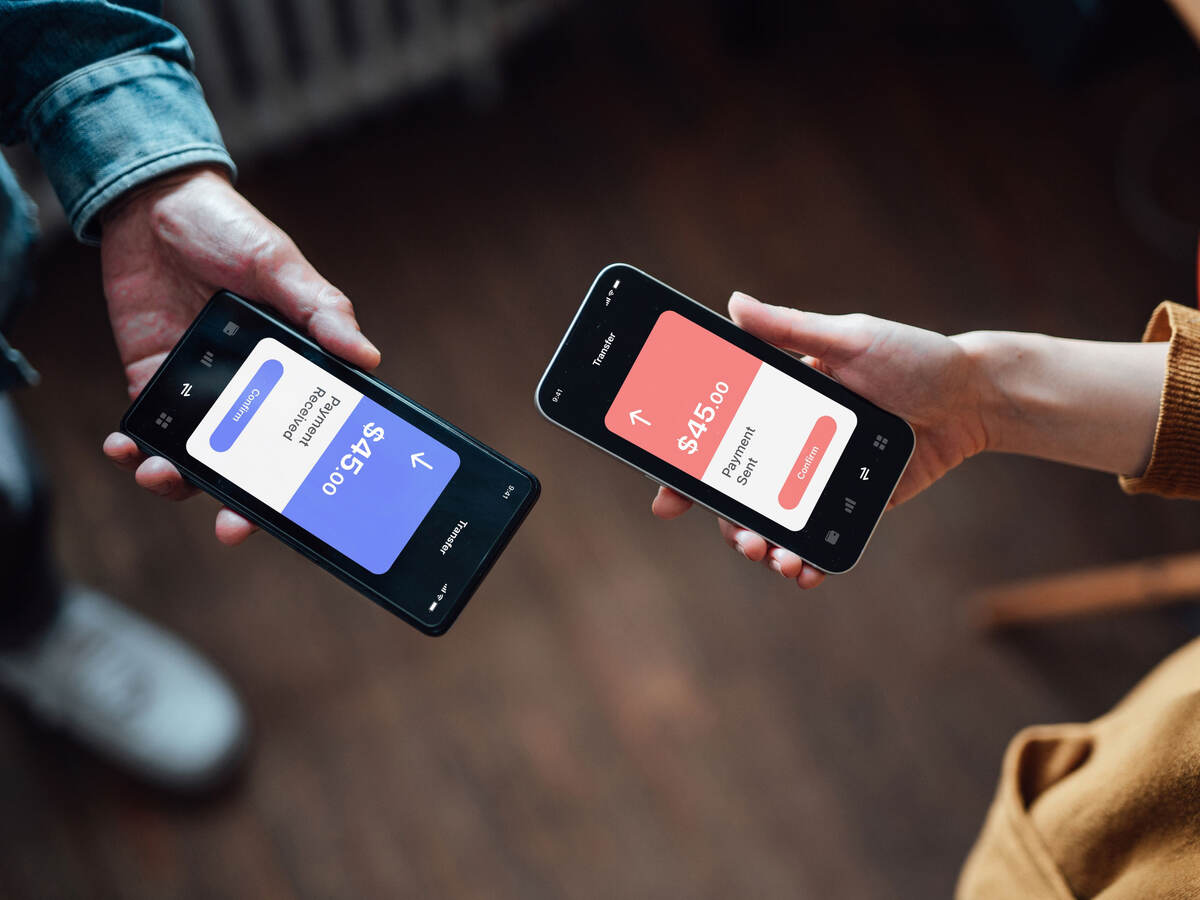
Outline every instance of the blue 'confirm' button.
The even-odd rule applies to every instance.
[[[276,359],[268,359],[263,362],[246,387],[214,430],[210,438],[210,446],[217,452],[227,451],[233,444],[260,407],[265,398],[278,382],[283,374],[283,363]]]

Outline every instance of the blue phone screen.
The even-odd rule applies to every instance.
[[[461,465],[457,453],[276,340],[260,340],[187,440],[188,453],[375,575],[387,572]]]

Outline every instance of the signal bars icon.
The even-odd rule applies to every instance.
[[[610,305],[615,292],[619,286],[621,280],[615,279],[605,298],[605,303],[606,307]]]
[[[847,497],[844,500],[844,508],[846,513],[849,514],[853,512],[856,506],[856,501],[851,498]]]

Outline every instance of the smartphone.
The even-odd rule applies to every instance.
[[[264,309],[223,290],[211,299],[122,418],[121,428],[145,453],[169,459],[188,479],[380,605],[428,635],[445,633],[537,500],[541,486],[532,474],[370,375],[333,356]]]
[[[748,334],[725,318],[634,267],[616,263],[599,272],[537,388],[534,402],[547,419],[720,515],[793,552],[823,572],[844,573],[858,561],[911,457],[916,439],[906,421],[878,407],[794,357]]]

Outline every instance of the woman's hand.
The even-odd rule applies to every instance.
[[[360,333],[350,301],[307,262],[291,239],[242,197],[217,169],[199,168],[168,174],[118,202],[103,219],[101,248],[104,288],[115,341],[127,376],[130,397],[135,397],[212,294],[222,287],[273,308],[331,352],[367,370],[379,365],[380,352]],[[114,432],[104,442],[104,453],[119,467],[134,472],[137,483],[163,497],[181,500],[195,493],[172,464],[161,457],[146,458],[128,436]],[[216,537],[226,544],[238,544],[255,530],[255,525],[226,507],[217,514]]]
[[[917,433],[914,454],[889,503],[889,509],[916,495],[958,464],[988,447],[988,433],[984,423],[984,383],[978,376],[978,366],[959,340],[929,331],[860,314],[828,315],[763,304],[744,294],[734,292],[729,303],[730,316],[739,327],[776,346],[804,355],[809,364],[880,406],[906,419]],[[753,532],[721,519],[717,520],[726,543],[751,560],[764,562],[805,589],[818,585],[826,576],[792,552],[773,546]],[[691,501],[665,487],[660,489],[651,507],[655,515],[667,520],[690,509]]]

